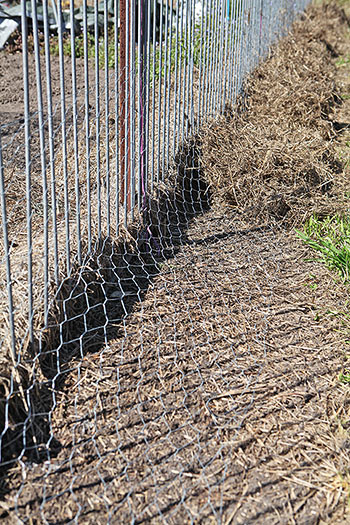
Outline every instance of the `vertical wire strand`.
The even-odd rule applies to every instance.
[[[236,94],[241,93],[242,83],[242,67],[243,59],[244,37],[244,33],[245,11],[245,0],[242,0],[240,7],[239,19],[238,32],[238,43],[236,53],[237,51],[237,57],[236,64],[237,64],[235,77],[236,79]]]
[[[185,66],[184,59],[185,55],[184,24],[184,4],[187,0],[178,0],[181,2],[180,17],[180,29],[179,40],[180,38],[179,47],[179,68],[178,95],[178,115],[177,138],[177,150],[181,147],[183,136],[181,130],[181,124],[183,120],[184,104],[183,92],[182,91],[183,85],[183,81]]]
[[[165,169],[167,168],[166,157],[165,159],[166,141],[166,131],[168,120],[169,114],[167,110],[167,101],[168,99],[167,92],[169,89],[169,85],[167,84],[168,78],[168,69],[169,43],[168,45],[169,39],[169,4],[168,0],[165,0],[166,4],[165,13],[165,48],[164,67],[163,90],[164,95],[163,98],[163,107],[162,112],[163,116],[162,137],[162,178],[164,178]]]
[[[225,101],[226,107],[232,105],[231,86],[231,77],[233,61],[232,46],[233,25],[232,24],[233,17],[234,3],[227,1],[226,22],[226,32],[227,44],[225,54],[226,58],[225,71]]]
[[[207,58],[205,90],[205,112],[207,119],[211,118],[210,111],[211,72],[212,57],[213,35],[212,27],[213,17],[213,0],[208,0],[207,17],[208,24],[207,25],[208,34],[207,39],[208,37],[207,46]]]
[[[154,190],[155,176],[155,110],[156,88],[156,18],[157,4],[157,0],[153,0],[153,30],[152,43],[153,47],[152,52],[152,115],[151,138],[151,163],[150,167],[151,171],[151,194]]]
[[[148,179],[149,163],[150,141],[149,137],[150,133],[150,88],[150,62],[151,40],[151,0],[147,0],[147,28],[145,36],[145,40],[147,43],[145,44],[146,56],[145,74],[146,94],[144,112],[145,110],[145,142],[144,146],[145,152],[145,159],[144,163],[145,167],[144,176],[144,188],[146,193],[145,198],[148,191]],[[145,202],[142,204],[145,206]]]
[[[214,24],[213,26],[214,20],[214,4],[215,0],[210,0],[209,5],[209,25],[208,29],[209,33],[209,40],[207,54],[208,60],[207,85],[207,102],[206,113],[209,118],[212,118],[211,111],[211,107],[212,85],[212,72],[213,64],[214,42]]]
[[[27,280],[28,298],[28,329],[30,342],[33,342],[33,297],[32,252],[32,213],[31,190],[31,155],[30,148],[31,144],[30,127],[29,98],[28,51],[28,44],[27,40],[28,36],[27,19],[26,1],[22,0],[21,22],[22,30],[22,48],[23,70],[24,96],[24,119],[25,141],[25,154],[26,176],[26,205],[27,227],[27,268],[28,276]]]
[[[130,147],[129,140],[130,136],[129,129],[130,107],[129,99],[130,97],[129,93],[130,75],[130,44],[129,40],[130,34],[130,0],[126,0],[126,8],[125,13],[126,17],[125,46],[125,69],[126,73],[125,84],[125,119],[124,123],[125,131],[125,138],[124,136],[125,144],[124,167],[124,227],[127,228],[128,222],[129,200],[130,196],[129,187],[129,176],[130,178],[129,163]]]
[[[63,20],[61,0],[58,0],[58,17],[59,21],[58,30],[59,56],[60,82],[61,119],[62,153],[62,166],[64,185],[64,208],[66,243],[66,268],[67,274],[69,277],[71,270],[71,261],[70,238],[70,211],[69,192],[68,181],[67,158],[67,147],[66,124],[66,111],[65,88],[64,58],[63,43]]]
[[[212,93],[212,88],[213,84],[212,80],[213,76],[213,65],[214,43],[214,4],[215,0],[210,0],[209,5],[209,40],[207,57],[208,59],[207,87],[207,94],[206,113],[208,118],[212,117],[211,109]]]
[[[179,116],[177,94],[178,96],[178,76],[181,65],[179,63],[179,28],[180,6],[180,0],[176,0],[176,17],[175,40],[175,58],[174,81],[174,93],[173,100],[174,112],[173,135],[173,157],[175,160],[176,151],[178,142],[177,139],[177,125]]]
[[[170,103],[171,90],[172,80],[172,70],[173,48],[173,15],[174,9],[173,4],[173,0],[170,0],[170,24],[169,35],[170,33],[169,42],[168,65],[168,70],[167,87],[168,85],[167,94],[167,104],[166,108],[167,118],[167,124],[166,147],[166,153],[164,152],[166,156],[167,167],[169,167],[170,162],[169,158],[170,152],[170,116],[171,112]]]
[[[209,62],[210,40],[211,40],[210,35],[210,7],[212,0],[206,0],[205,17],[205,52],[204,63],[203,86],[203,101],[202,105],[203,109],[204,120],[208,122],[208,95],[209,73]]]
[[[160,157],[161,147],[161,118],[162,96],[162,81],[163,59],[163,0],[161,0],[160,5],[160,11],[159,34],[159,42],[158,46],[159,52],[159,63],[158,86],[158,106],[157,133],[158,137],[157,150],[157,165],[156,178],[157,184],[162,176],[161,169],[161,161]]]
[[[125,124],[126,118],[126,49],[127,47],[126,42],[127,30],[126,7],[127,0],[119,0],[120,8],[120,72],[118,76],[119,92],[119,100],[118,117],[119,127],[120,169],[120,185],[118,189],[120,196],[120,202],[124,210],[125,192],[125,170],[126,140],[125,134],[126,128]]]
[[[245,79],[247,74],[249,74],[250,69],[252,62],[252,52],[253,32],[252,28],[254,23],[254,15],[252,7],[252,1],[248,0],[247,8],[246,27],[246,33],[247,37],[245,49]]]
[[[95,102],[96,106],[95,111],[96,146],[96,171],[97,199],[97,224],[98,232],[97,230],[98,239],[100,239],[102,231],[102,213],[101,190],[101,167],[100,163],[101,159],[100,145],[100,135],[101,131],[100,126],[100,68],[99,64],[100,56],[99,28],[98,21],[99,8],[98,7],[98,1],[94,0],[94,14],[95,18],[94,23],[95,53]]]
[[[222,80],[221,101],[223,109],[226,107],[227,89],[227,71],[228,63],[229,57],[228,59],[229,39],[229,0],[224,0],[223,9],[223,24],[221,30],[223,35],[224,47],[223,56],[223,60],[222,69],[223,67],[222,76]]]
[[[57,211],[56,188],[55,165],[54,142],[53,120],[52,101],[51,67],[50,54],[49,28],[48,17],[47,2],[43,2],[44,35],[45,58],[46,80],[47,102],[48,137],[49,147],[50,169],[51,204],[52,224],[53,245],[54,259],[54,278],[56,286],[58,286],[59,280],[59,267],[58,248],[57,225]]]
[[[213,42],[212,49],[212,57],[211,80],[211,89],[210,112],[211,118],[215,118],[215,110],[216,110],[215,106],[217,83],[217,78],[216,74],[217,66],[217,57],[218,45],[217,36],[218,14],[218,10],[219,0],[214,0],[213,21],[213,33],[212,38]]]
[[[223,49],[224,49],[223,42],[223,7],[226,3],[226,0],[218,0],[218,7],[219,5],[217,16],[217,52],[216,87],[216,94],[215,105],[216,115],[221,114],[221,99],[222,77],[222,71]]]
[[[239,32],[241,16],[242,7],[242,0],[236,7],[235,5],[234,24],[233,31],[234,29],[233,42],[233,59],[234,63],[233,65],[232,86],[232,93],[234,93],[235,99],[238,95],[238,67],[240,48],[240,41]]]
[[[237,89],[241,94],[241,77],[243,57],[244,37],[244,29],[245,7],[245,0],[242,0],[240,8],[239,19],[238,39],[237,54],[237,69],[236,73],[237,85]]]
[[[194,93],[194,80],[193,76],[195,63],[194,64],[195,58],[195,4],[195,0],[191,0],[191,12],[190,35],[190,43],[189,48],[190,52],[189,71],[189,102],[188,111],[187,132],[188,135],[189,131],[193,132],[194,128],[194,107],[193,103]]]
[[[76,208],[75,212],[76,218],[76,222],[77,256],[79,265],[81,265],[82,260],[81,247],[81,222],[80,199],[80,186],[79,159],[78,136],[77,92],[76,63],[75,40],[75,28],[74,5],[74,0],[70,0],[70,17],[71,59],[72,81],[72,98],[73,120],[73,135],[74,149],[75,197],[75,204]]]
[[[257,64],[259,59],[258,50],[258,29],[259,25],[258,24],[259,20],[258,11],[258,5],[256,0],[253,2],[252,9],[252,25],[253,23],[252,32],[252,47],[251,58],[250,71],[252,71],[254,67],[256,67]]]
[[[43,101],[40,56],[40,51],[38,33],[38,26],[36,1],[32,0],[32,10],[33,32],[36,76],[38,113],[39,133],[41,168],[42,194],[43,214],[43,239],[44,243],[43,250],[43,259],[44,267],[43,271],[44,283],[43,293],[44,297],[44,325],[47,326],[48,320],[48,302],[49,288],[48,251],[48,198],[47,175],[47,170],[45,148],[44,123],[43,106]]]
[[[138,206],[140,211],[144,211],[146,204],[147,178],[147,173],[148,129],[148,122],[149,74],[149,53],[150,7],[150,2],[142,0],[139,3],[139,52],[140,56],[139,65],[139,130],[140,128],[139,141],[140,146],[139,149],[139,167]]]
[[[130,57],[130,218],[132,222],[134,219],[135,198],[136,184],[135,155],[136,149],[135,145],[136,141],[135,124],[136,115],[135,108],[136,80],[136,64],[135,41],[135,0],[130,0],[130,24],[131,28],[130,37],[131,50]]]
[[[249,72],[253,70],[257,62],[257,33],[258,23],[257,8],[257,4],[256,0],[253,0],[251,6],[251,27],[250,31],[251,35],[251,48],[250,57]]]
[[[229,16],[229,33],[228,56],[228,81],[227,86],[228,98],[231,105],[235,102],[235,92],[234,88],[235,82],[234,76],[236,57],[235,51],[236,47],[235,36],[236,21],[237,11],[237,7],[238,3],[233,3],[230,9]]]
[[[7,289],[9,322],[11,342],[10,348],[13,364],[16,365],[17,360],[16,349],[15,326],[13,296],[12,283],[11,268],[10,253],[8,233],[8,224],[6,204],[6,191],[4,179],[4,170],[2,154],[2,145],[1,132],[0,134],[0,197],[1,207],[2,229],[4,248],[4,256],[6,263],[6,285]]]
[[[181,126],[181,135],[180,135],[182,142],[185,138],[185,122],[187,117],[188,97],[187,89],[188,85],[188,79],[189,57],[189,34],[188,36],[189,24],[190,10],[189,6],[190,4],[190,0],[183,0],[186,6],[185,26],[183,38],[184,38],[184,55],[183,78],[183,85],[182,89],[183,97],[183,106]]]
[[[203,0],[202,7],[200,25],[200,40],[199,63],[199,81],[198,79],[199,87],[197,113],[198,127],[200,127],[202,122],[202,116],[203,96],[204,66],[203,61],[204,39],[204,26],[205,12],[207,0]]]
[[[92,238],[91,195],[91,177],[90,154],[90,116],[89,93],[89,71],[88,50],[89,36],[87,22],[87,0],[83,0],[83,38],[84,60],[84,92],[85,120],[85,144],[86,166],[86,180],[87,202],[87,228],[88,248],[88,252],[91,253],[92,245]]]
[[[259,57],[263,59],[265,56],[264,50],[262,46],[263,24],[264,14],[263,15],[264,9],[264,1],[260,0],[259,13]]]
[[[136,75],[137,81],[138,116],[137,123],[137,150],[136,154],[137,160],[137,204],[139,211],[141,207],[142,197],[142,184],[143,168],[142,170],[143,154],[142,147],[144,139],[143,130],[144,121],[143,116],[143,92],[142,94],[143,86],[143,66],[144,68],[143,59],[144,52],[143,43],[143,1],[139,0],[137,6],[137,67]]]
[[[220,66],[219,61],[220,53],[219,28],[221,0],[216,0],[215,4],[214,21],[214,46],[213,67],[213,75],[212,79],[213,85],[212,110],[212,114],[215,119],[217,112],[218,93],[219,85],[219,68]]]

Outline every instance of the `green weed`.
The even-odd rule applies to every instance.
[[[342,67],[342,66],[350,64],[350,57],[349,55],[345,55],[338,58],[335,63],[337,67]]]
[[[313,215],[306,223],[303,231],[296,230],[299,237],[308,245],[321,255],[320,260],[324,262],[330,270],[335,270],[344,282],[350,283],[350,217],[345,217],[337,215],[320,219]]]
[[[157,44],[154,51],[151,44],[150,49],[149,66],[150,70],[150,81],[154,78],[164,78],[170,65],[170,73],[175,71],[176,57],[180,66],[186,65],[190,56],[195,67],[199,67],[201,60],[203,64],[206,60],[206,49],[212,45],[212,38],[209,36],[204,37],[201,32],[201,28],[197,24],[191,37],[193,44],[189,48],[188,36],[182,35],[176,44],[176,38],[172,36],[171,45],[168,41],[168,51],[171,55],[166,57],[165,40],[163,41],[162,50],[162,58],[159,44]],[[114,30],[111,29],[108,34],[108,67],[113,70],[115,66],[115,37]],[[84,38],[82,34],[75,37],[75,56],[78,58],[84,57]],[[87,41],[88,49],[88,59],[95,59],[95,37],[93,33],[88,33]],[[99,64],[101,68],[105,68],[105,40],[103,36],[99,38]],[[71,57],[72,53],[70,35],[68,33],[63,40],[63,54]],[[59,55],[58,37],[51,37],[50,50],[51,54],[57,56]],[[138,54],[136,48],[135,53],[135,67],[134,71],[137,71],[138,63]]]
[[[84,38],[82,34],[75,37],[74,44],[76,58],[80,58],[84,57]],[[90,59],[95,57],[95,36],[89,32],[87,36],[88,58]],[[72,51],[71,40],[68,34],[63,40],[63,54],[66,56],[72,56]],[[114,49],[114,38],[112,43],[110,40],[108,43],[108,63],[109,67],[114,67],[114,60],[115,56]],[[55,56],[59,56],[59,50],[58,37],[51,37],[50,48],[50,53]],[[99,46],[99,61],[100,67],[104,67],[104,39],[100,37]]]
[[[340,373],[338,377],[339,381],[345,384],[349,384],[350,382],[350,373]]]

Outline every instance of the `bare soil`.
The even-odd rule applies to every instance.
[[[52,417],[52,439],[56,439],[57,457],[47,448],[47,461],[15,468],[7,481],[8,494],[3,501],[5,522],[64,523],[77,519],[82,523],[188,523],[192,522],[255,523],[333,523],[333,511],[345,512],[349,441],[347,432],[349,404],[347,388],[336,379],[342,369],[346,334],[342,329],[342,314],[326,315],[325,306],[334,312],[343,312],[345,291],[320,265],[304,261],[310,254],[295,237],[272,228],[260,229],[240,224],[233,213],[213,211],[195,221],[182,241],[179,252],[164,264],[145,296],[125,322],[124,336],[72,365],[71,374]]]
[[[0,57],[0,104],[1,128],[4,165],[15,163],[17,168],[23,170],[25,166],[24,135],[24,94],[23,71],[23,58],[21,52],[10,53],[5,48]],[[29,105],[31,140],[30,147],[31,151],[32,169],[40,171],[40,147],[38,130],[39,126],[38,117],[38,104],[36,84],[35,58],[33,53],[28,53]],[[55,136],[55,143],[60,144],[61,107],[60,68],[58,56],[52,56],[50,61],[51,75],[51,94],[53,117],[53,127],[56,131]],[[72,125],[72,96],[67,97],[67,93],[72,93],[72,69],[70,57],[64,57],[64,76],[66,100],[66,124],[69,130]],[[84,66],[83,59],[76,59],[76,86],[84,86]],[[89,71],[90,87],[90,97],[94,100],[95,93],[93,87],[94,66],[91,62]],[[85,93],[83,89],[78,88],[76,96],[77,108],[83,106]],[[47,114],[46,82],[42,74],[42,90],[44,113]],[[45,72],[45,60],[43,55],[40,62],[42,72]],[[79,124],[84,116],[82,110],[79,114]],[[103,89],[104,80],[102,71],[100,81]],[[45,121],[46,131],[49,123]]]
[[[156,246],[145,262],[136,266],[132,254],[124,254],[124,265],[136,283],[140,272],[148,282],[138,290],[137,300],[111,339],[110,326],[100,326],[106,338],[98,349],[72,361],[62,389],[55,388],[55,378],[48,382],[54,407],[47,415],[50,431],[38,460],[24,457],[3,476],[3,498],[0,502],[3,523],[53,524],[74,523],[163,523],[288,524],[348,523],[349,473],[349,387],[339,381],[348,344],[347,288],[330,274],[299,241],[293,229],[282,228],[276,221],[253,220],[239,209],[214,203],[209,211],[190,218],[187,224],[173,222],[171,247]],[[328,61],[343,94],[350,94],[343,67],[335,70],[335,58]],[[349,122],[350,102],[347,97],[333,116],[339,122]],[[339,151],[344,152],[349,132],[345,126],[337,137]],[[338,51],[343,56],[350,55],[350,40],[344,36]],[[350,171],[333,174],[341,189]],[[325,19],[324,8],[320,8],[314,23]],[[102,306],[107,312],[112,293]],[[343,209],[343,194],[338,205]]]

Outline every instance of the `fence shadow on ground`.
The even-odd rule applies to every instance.
[[[65,389],[66,380],[70,372],[87,353],[99,351],[108,341],[123,336],[123,322],[128,314],[132,312],[134,305],[142,300],[152,281],[159,273],[162,262],[173,257],[186,239],[186,232],[191,221],[195,216],[205,213],[210,207],[210,191],[203,177],[200,161],[200,143],[196,137],[186,142],[176,156],[175,169],[169,180],[169,184],[147,203],[142,214],[142,223],[121,240],[108,238],[100,239],[96,246],[94,255],[86,260],[84,266],[75,270],[70,277],[62,282],[55,301],[50,312],[48,327],[28,350],[32,362],[37,365],[37,371],[30,379],[28,375],[23,375],[21,388],[24,394],[11,397],[8,409],[14,424],[8,429],[4,423],[1,444],[2,463],[0,475],[0,494],[6,494],[6,473],[19,458],[37,463],[56,456],[61,449],[61,445],[52,434],[51,416],[56,404],[56,394]]]

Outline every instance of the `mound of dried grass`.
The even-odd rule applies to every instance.
[[[310,7],[303,20],[295,23],[292,32],[274,49],[270,58],[258,67],[246,83],[244,95],[235,110],[208,126],[202,134],[202,159],[204,170],[214,196],[221,201],[262,220],[278,219],[290,224],[300,220],[328,197],[335,174],[343,170],[336,156],[333,140],[336,135],[330,116],[332,108],[340,99],[332,70],[331,62],[337,55],[337,43],[348,26],[348,21],[343,11],[332,3],[319,7]]]

